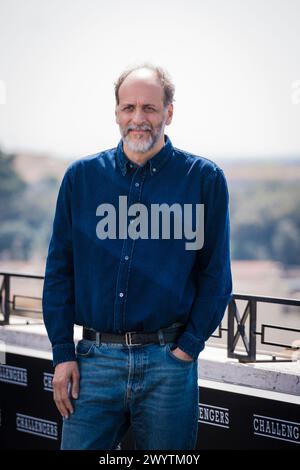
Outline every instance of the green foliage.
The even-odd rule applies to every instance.
[[[49,177],[32,184],[28,184],[23,181],[14,169],[14,155],[7,155],[0,151],[0,260],[28,260],[34,257],[44,257],[48,246],[52,225],[55,204],[58,188],[58,182],[54,177]]]
[[[16,215],[15,203],[22,194],[26,188],[26,184],[16,173],[13,168],[13,164],[15,156],[6,154],[0,150],[0,199],[1,203],[0,210],[0,222],[6,220],[14,219]]]
[[[262,181],[244,185],[234,185],[230,190],[231,224],[232,255],[233,259],[269,259],[287,264],[300,264],[300,186],[298,181],[270,182]]]

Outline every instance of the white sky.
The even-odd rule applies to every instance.
[[[120,139],[119,130],[114,120],[114,100],[113,83],[124,67],[146,60],[167,67],[176,85],[174,123],[165,129],[175,146],[211,158],[300,155],[300,83],[295,82],[300,79],[300,0],[23,0],[0,0],[0,95],[0,145],[7,151],[19,150],[51,153],[57,156],[72,158],[114,147]],[[293,97],[293,83],[299,93]]]

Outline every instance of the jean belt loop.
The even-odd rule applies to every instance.
[[[100,345],[100,333],[98,332],[96,332],[96,346],[99,347]]]
[[[158,335],[160,346],[164,346],[165,345],[165,341],[164,336],[162,330],[158,330]]]

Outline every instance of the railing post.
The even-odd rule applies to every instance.
[[[233,357],[234,351],[234,323],[235,315],[236,303],[234,299],[232,299],[228,306],[228,326],[227,343],[227,347],[228,357]]]
[[[257,316],[257,303],[255,299],[250,299],[249,301],[250,313],[250,317],[249,322],[250,320],[249,331],[249,358],[247,358],[251,361],[255,361],[256,359],[256,338]]]
[[[4,324],[9,324],[10,314],[10,275],[6,274],[4,274],[4,279],[3,283],[4,287]]]

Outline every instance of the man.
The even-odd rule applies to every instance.
[[[229,205],[227,185],[223,171],[212,161],[175,148],[163,129],[172,122],[174,86],[164,69],[147,64],[124,71],[115,84],[116,107],[115,113],[122,137],[117,147],[73,162],[67,169],[60,188],[47,260],[43,296],[44,320],[53,349],[54,377],[54,399],[63,418],[62,449],[115,449],[131,424],[136,449],[195,449],[198,426],[198,356],[208,338],[220,323],[231,296],[232,288],[229,245]],[[83,325],[83,338],[74,349],[73,324]]]

